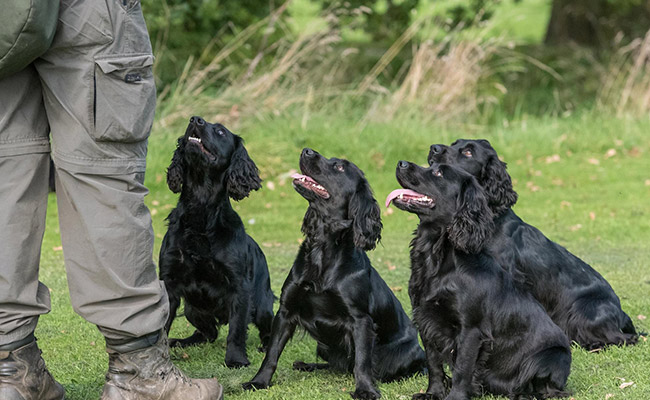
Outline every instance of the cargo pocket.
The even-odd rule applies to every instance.
[[[113,142],[130,143],[142,141],[148,137],[154,117],[156,93],[152,69],[154,57],[149,54],[144,55],[118,55],[106,56],[95,59],[94,131],[93,136],[96,142]]]

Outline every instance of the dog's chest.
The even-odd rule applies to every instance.
[[[315,288],[312,284],[305,283],[296,288],[287,302],[287,309],[293,317],[297,319],[298,324],[302,326],[315,337],[328,336],[335,332],[339,332],[343,325],[347,325],[351,320],[349,307],[346,303],[342,295],[337,291],[328,289],[322,290]]]
[[[198,268],[193,270],[188,274],[183,277],[183,283],[177,286],[176,289],[185,302],[193,306],[203,310],[210,310],[215,313],[222,323],[228,322],[228,313],[227,311],[236,292],[236,284],[231,274],[227,269],[217,266],[210,265],[203,268]]]
[[[214,248],[215,242],[213,236],[215,236],[206,233],[187,230],[183,234],[181,239],[178,244],[178,248],[185,253],[185,254],[193,259],[201,259],[214,258]]]
[[[176,276],[178,280],[183,281],[187,297],[203,296],[208,287],[212,295],[224,296],[235,283],[236,277],[228,263],[228,257],[224,255],[224,246],[206,235],[194,234],[187,234],[177,248],[180,256],[180,264],[176,267],[181,270]]]
[[[225,250],[228,244],[217,234],[209,232],[186,230],[176,245],[176,249],[181,253],[182,257],[181,263],[199,270],[203,270],[204,274],[218,267],[226,257],[224,257]]]

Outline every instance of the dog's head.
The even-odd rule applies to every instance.
[[[422,223],[430,224],[439,228],[441,232],[446,232],[454,247],[469,253],[476,253],[480,251],[493,230],[493,216],[483,190],[474,177],[461,169],[445,164],[434,164],[427,169],[406,161],[400,161],[397,166],[396,175],[398,181],[403,188],[391,192],[386,201],[387,207],[391,202],[401,209],[418,215]]]
[[[347,160],[335,158],[327,159],[312,149],[304,148],[300,158],[300,169],[302,174],[293,174],[293,184],[296,191],[309,201],[310,205],[303,227],[307,235],[310,228],[311,218],[317,214],[320,219],[337,226],[343,227],[352,226],[355,246],[364,250],[372,250],[381,237],[382,226],[379,207],[373,195],[370,187],[361,170],[354,164]]]
[[[185,134],[178,139],[177,147],[167,172],[167,182],[171,191],[175,193],[181,192],[182,188],[191,181],[196,185],[210,184],[223,181],[229,196],[235,200],[240,200],[248,196],[251,191],[261,188],[261,182],[256,165],[249,156],[244,146],[243,139],[231,132],[221,124],[211,124],[197,116],[191,118]]]
[[[461,139],[456,141],[450,146],[435,144],[430,147],[428,158],[429,164],[442,163],[456,166],[473,175],[479,182],[485,191],[491,210],[497,215],[513,206],[517,200],[517,193],[513,190],[511,178],[506,169],[506,163],[499,160],[497,153],[487,140],[467,140]]]

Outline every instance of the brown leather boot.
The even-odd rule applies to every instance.
[[[0,351],[0,399],[5,400],[63,400],[65,392],[62,386],[56,382],[47,369],[35,340],[17,349],[9,351]]]
[[[152,346],[128,352],[119,352],[109,348],[106,350],[109,354],[109,367],[102,395],[101,400],[219,400],[223,399],[223,388],[216,379],[191,379],[173,365],[170,359],[167,339],[163,334],[160,340]]]

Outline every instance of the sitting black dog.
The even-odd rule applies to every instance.
[[[458,140],[449,147],[442,145],[432,145],[428,157],[429,163],[446,163],[461,168],[475,177],[483,188],[490,206],[495,216],[494,221],[496,228],[493,235],[486,244],[486,251],[503,266],[509,268],[519,286],[530,291],[544,307],[554,322],[562,328],[571,340],[588,349],[598,349],[610,344],[619,345],[636,343],[638,337],[630,317],[622,310],[619,298],[606,280],[590,266],[558,244],[550,240],[539,230],[521,220],[511,208],[517,200],[517,193],[513,190],[511,179],[506,170],[506,164],[499,160],[496,152],[487,140]]]
[[[413,399],[441,399],[445,397],[448,380],[443,370],[443,363],[450,364],[452,371],[452,388],[446,400],[468,399],[483,392],[508,396],[512,399],[561,397],[569,395],[563,391],[570,371],[571,359],[570,341],[562,331],[548,316],[541,305],[528,293],[516,287],[509,273],[483,247],[493,230],[493,217],[481,188],[470,174],[446,165],[434,165],[426,169],[401,160],[397,168],[397,179],[404,189],[393,191],[387,199],[387,205],[392,201],[398,208],[417,214],[420,221],[411,244],[411,275],[409,283],[409,293],[413,306],[414,320],[422,338],[428,358],[429,384],[426,393],[414,394]]]
[[[269,274],[265,256],[255,241],[246,234],[241,219],[231,206],[229,197],[239,201],[261,187],[257,167],[248,155],[241,138],[219,124],[211,124],[198,117],[192,117],[184,136],[180,137],[167,174],[167,183],[172,192],[181,194],[177,206],[168,217],[169,226],[160,251],[160,277],[166,285],[170,303],[170,314],[166,326],[168,333],[180,302],[184,298],[186,319],[198,329],[190,337],[180,340],[172,340],[170,344],[182,347],[216,340],[220,324],[229,324],[225,362],[228,367],[234,368],[250,365],[246,354],[247,325],[252,321],[258,327],[262,346],[268,344],[273,316],[274,297],[270,287]]]
[[[294,188],[310,202],[301,228],[305,237],[293,266],[283,286],[279,309],[273,321],[272,335],[266,356],[258,372],[251,381],[242,385],[246,389],[268,388],[284,346],[294,333],[296,326],[302,327],[318,342],[317,355],[329,364],[316,364],[294,363],[294,368],[304,370],[327,368],[354,373],[357,389],[351,394],[353,398],[374,399],[381,397],[374,380],[390,381],[403,378],[425,370],[425,355],[418,342],[416,330],[397,299],[371,264],[365,252],[374,248],[380,239],[382,226],[379,207],[361,170],[349,161],[335,158],[327,159],[311,149],[304,149],[300,159],[300,169],[304,175],[294,174]]]

